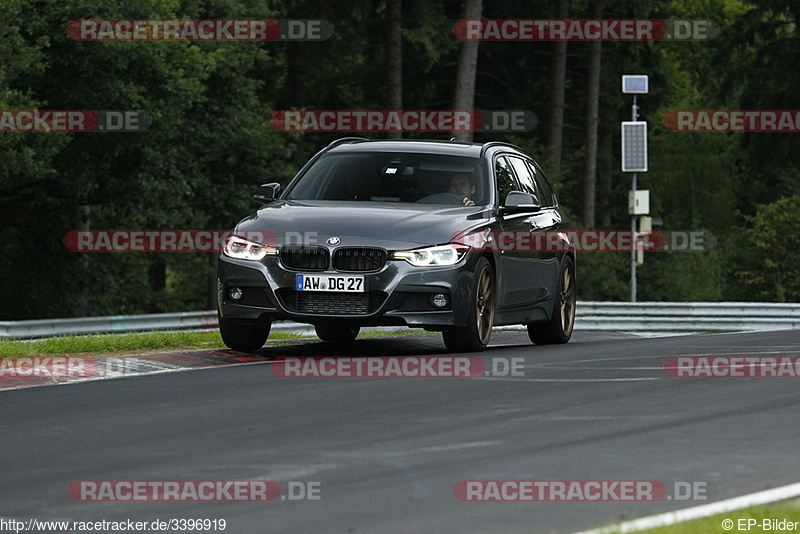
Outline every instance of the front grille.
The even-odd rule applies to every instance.
[[[309,292],[299,291],[296,295],[297,312],[305,313],[331,315],[363,315],[368,313],[369,297],[367,293],[349,294],[351,293],[335,293]]]
[[[318,315],[365,315],[376,312],[386,301],[388,295],[381,291],[372,291],[365,293],[330,292],[324,291],[300,291],[284,288],[277,290],[275,294],[282,306],[291,312]]]
[[[293,246],[285,246],[280,249],[279,255],[281,262],[286,268],[297,270],[319,271],[326,270],[329,265],[329,250],[323,247]]]
[[[333,261],[335,270],[340,271],[362,272],[375,271],[380,270],[384,265],[386,260],[387,254],[385,250],[372,248],[340,248],[335,251]]]

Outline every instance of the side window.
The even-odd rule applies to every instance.
[[[541,196],[536,188],[531,170],[523,159],[513,156],[509,156],[508,158],[514,170],[522,188],[522,191],[533,195],[541,202]]]
[[[509,192],[517,190],[517,186],[514,180],[511,168],[505,157],[501,156],[495,160],[495,170],[496,184],[498,196],[498,203],[502,205],[504,202]]]
[[[532,164],[529,162],[528,164],[533,174],[537,187],[542,193],[542,206],[551,206],[555,205],[555,200],[552,188],[542,170],[536,164]]]

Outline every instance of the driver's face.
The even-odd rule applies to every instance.
[[[449,191],[463,197],[469,197],[475,192],[475,188],[465,175],[454,175],[450,181],[450,186]]]

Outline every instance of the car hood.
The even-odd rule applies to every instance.
[[[241,221],[234,231],[240,236],[252,231],[256,241],[271,244],[314,244],[325,245],[329,238],[339,237],[339,246],[371,246],[394,250],[447,243],[457,234],[485,226],[490,216],[490,210],[484,206],[449,206],[347,201],[292,201],[278,200],[264,206],[256,214]],[[258,240],[259,234],[267,239]]]

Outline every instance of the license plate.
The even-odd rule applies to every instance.
[[[338,292],[365,292],[365,285],[364,276],[317,275],[301,274],[296,275],[295,289],[299,291],[315,291]]]

